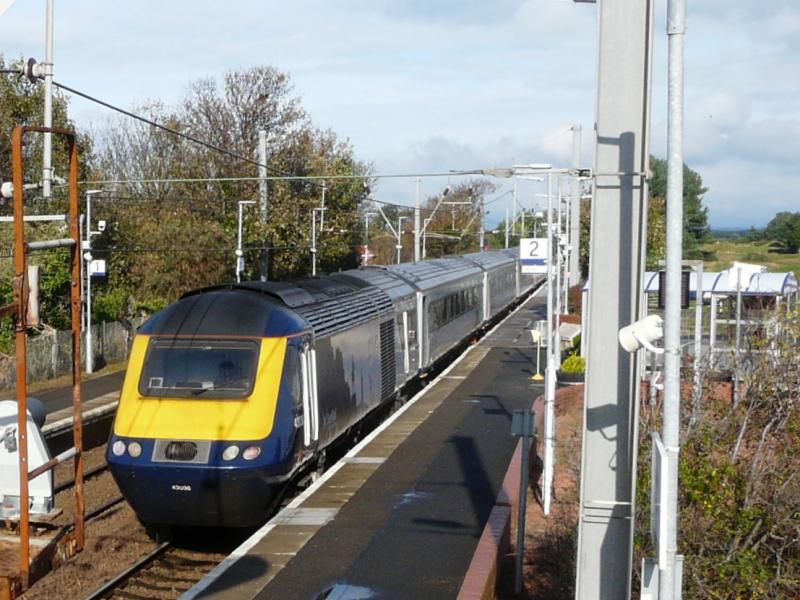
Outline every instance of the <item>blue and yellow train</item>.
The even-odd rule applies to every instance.
[[[143,523],[174,525],[249,526],[263,522],[289,480],[323,456],[326,448],[377,408],[393,400],[407,382],[430,368],[436,361],[534,286],[534,276],[522,275],[516,251],[495,251],[384,267],[371,267],[291,282],[253,282],[222,285],[194,291],[151,317],[136,334],[107,452],[109,466],[123,494]]]

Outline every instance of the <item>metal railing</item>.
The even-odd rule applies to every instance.
[[[12,134],[14,253],[14,304],[5,313],[16,316],[16,352],[19,454],[20,504],[19,527],[21,541],[20,548],[20,575],[23,590],[29,588],[31,567],[30,552],[30,527],[29,484],[31,480],[70,458],[74,458],[75,484],[75,512],[74,535],[76,551],[84,548],[84,521],[83,474],[80,363],[81,324],[80,241],[78,201],[78,151],[74,132],[60,128],[16,126]],[[27,339],[29,288],[27,257],[29,252],[59,247],[70,247],[71,279],[72,386],[73,422],[73,447],[33,470],[29,470],[28,461],[27,400]],[[23,138],[28,133],[56,134],[67,139],[69,158],[69,212],[67,218],[69,229],[69,238],[40,242],[25,242],[25,222],[33,220],[24,216],[24,188]]]

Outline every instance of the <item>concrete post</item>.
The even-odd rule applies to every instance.
[[[576,593],[577,600],[630,598],[637,445],[637,414],[640,387],[636,379],[639,356],[626,354],[617,341],[619,329],[640,318],[646,231],[647,184],[645,176],[648,169],[653,0],[618,0],[598,3],[599,53],[595,162],[594,167],[595,187],[591,216],[589,295],[588,302],[587,355]]]

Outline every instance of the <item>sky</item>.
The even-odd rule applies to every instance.
[[[176,103],[194,78],[220,77],[225,70],[267,63],[289,73],[303,104],[318,128],[330,129],[351,142],[358,158],[371,163],[378,174],[435,173],[526,163],[570,164],[571,124],[582,125],[582,161],[592,166],[597,34],[596,5],[560,0],[235,0],[151,1],[55,0],[55,79],[127,109],[152,98]],[[685,159],[710,189],[704,198],[713,228],[764,226],[778,211],[799,211],[794,194],[800,185],[800,4],[796,0],[688,0],[685,77]],[[0,52],[6,57],[44,58],[45,0],[16,0],[0,18]],[[656,1],[651,153],[664,158],[666,143],[666,0]],[[378,184],[374,196],[391,202],[414,204],[414,179],[386,179]],[[109,111],[75,98],[70,111],[79,127],[101,127]],[[518,202],[530,208],[542,203],[543,184],[519,182]],[[433,194],[458,178],[425,178],[422,194]],[[490,207],[489,225],[503,218],[508,195]],[[509,183],[503,182],[496,195],[508,190]]]

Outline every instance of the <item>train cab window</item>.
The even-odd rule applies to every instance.
[[[300,355],[299,348],[290,344],[286,350],[286,355],[284,367],[284,381],[286,385],[286,390],[291,396],[293,405],[298,413],[302,410],[302,373],[300,363]]]
[[[145,397],[205,398],[222,399],[245,398],[251,394],[254,385],[259,354],[259,346],[255,341],[245,340],[156,339],[150,341],[139,382],[139,393]]]

